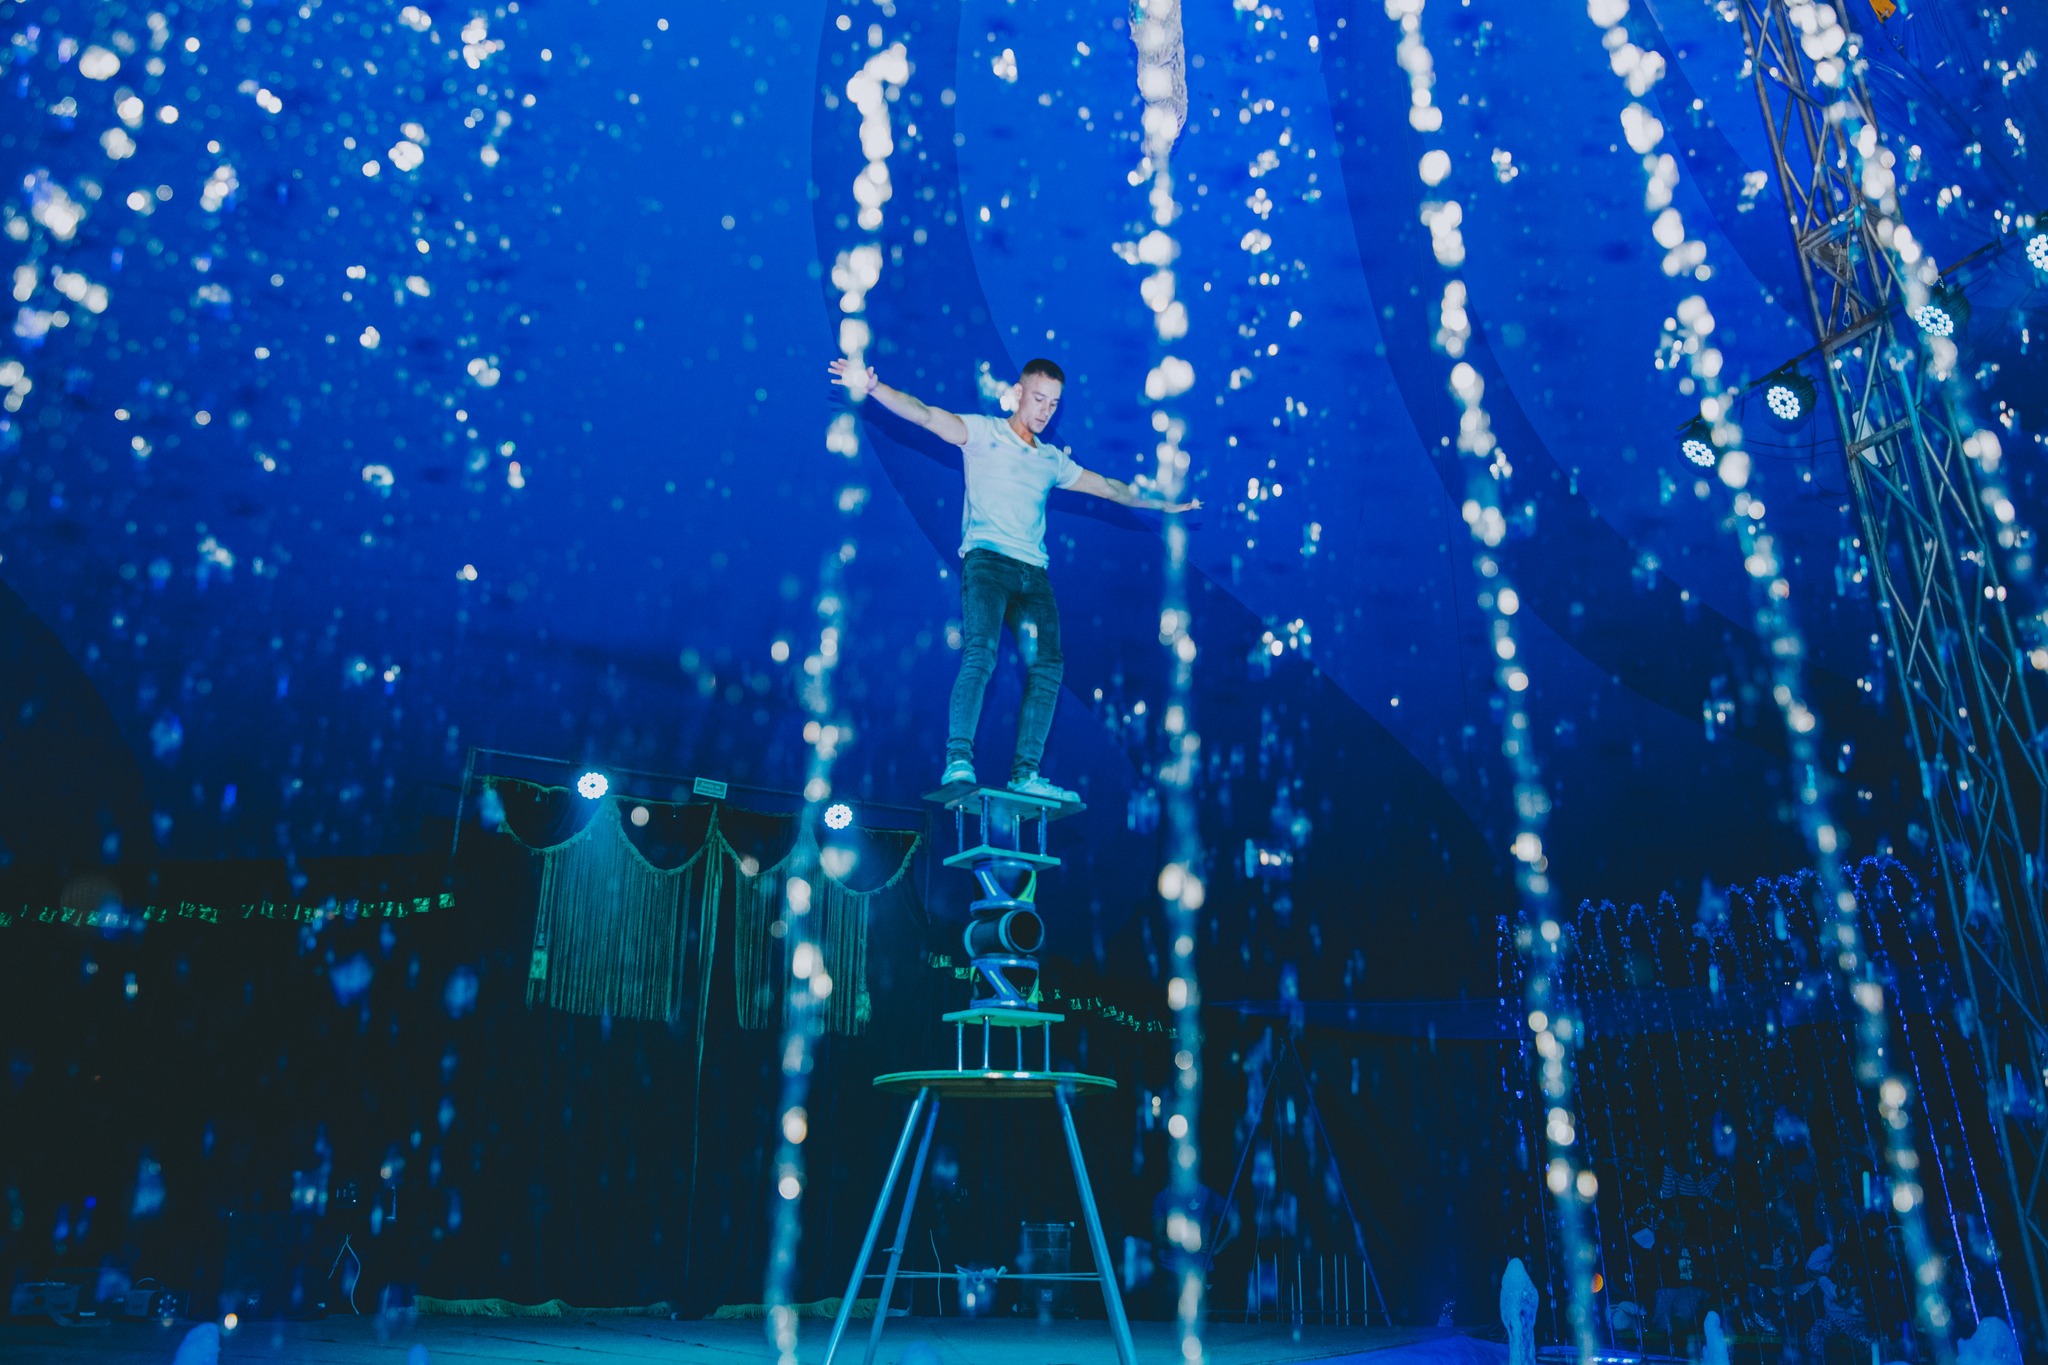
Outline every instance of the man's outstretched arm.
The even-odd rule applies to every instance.
[[[945,409],[930,405],[911,395],[880,382],[873,368],[855,366],[843,358],[832,361],[829,368],[835,382],[847,388],[857,402],[871,395],[891,412],[955,445],[964,445],[969,438],[968,428],[958,415]]]
[[[1072,491],[1099,497],[1128,507],[1165,512],[1184,512],[1199,509],[1202,505],[1199,499],[1182,502],[1168,502],[1156,496],[1147,494],[1121,481],[1105,477],[1091,471],[1083,471],[1081,477],[1071,487]]]

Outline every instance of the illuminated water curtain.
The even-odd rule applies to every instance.
[[[850,532],[822,563],[817,600],[817,647],[802,660],[801,698],[808,717],[803,735],[809,747],[799,848],[804,855],[787,881],[785,918],[790,967],[780,1059],[782,1079],[775,1165],[774,1227],[764,1300],[768,1307],[768,1331],[779,1365],[797,1365],[798,1315],[792,1304],[805,1184],[803,1149],[809,1130],[806,1108],[813,1042],[819,1030],[819,1007],[836,986],[825,967],[811,913],[817,853],[812,831],[817,820],[836,831],[851,824],[851,808],[831,802],[833,764],[853,732],[839,712],[832,681],[841,656],[847,617],[843,573],[856,551]],[[873,54],[845,85],[846,99],[860,115],[860,144],[866,163],[852,183],[859,229],[875,234],[883,225],[882,205],[892,197],[887,160],[894,148],[888,105],[910,77],[905,45],[897,42]],[[880,242],[872,236],[837,255],[830,280],[841,293],[840,351],[856,372],[864,372],[871,333],[864,316],[866,295],[880,279],[883,257]],[[824,441],[829,452],[852,461],[861,449],[853,416],[843,412],[832,421]],[[852,518],[866,499],[851,482],[834,499],[843,516]]]
[[[1171,939],[1168,1005],[1174,1016],[1174,1081],[1166,1124],[1170,1140],[1169,1179],[1175,1207],[1166,1230],[1178,1253],[1180,1282],[1176,1305],[1181,1359],[1193,1365],[1203,1360],[1203,1227],[1184,1212],[1201,1206],[1197,1124],[1201,1087],[1200,995],[1193,952],[1205,893],[1195,789],[1200,747],[1192,713],[1192,670],[1196,654],[1186,590],[1187,531],[1178,512],[1166,514],[1167,556],[1160,617],[1160,642],[1169,652],[1171,680],[1163,727],[1168,750],[1159,769],[1167,834],[1167,860],[1157,880]],[[1155,362],[1144,383],[1157,439],[1155,487],[1168,503],[1182,500],[1188,476],[1187,423],[1174,402],[1194,385],[1193,367],[1170,349],[1187,331],[1186,307],[1175,298],[1178,245],[1170,231],[1178,213],[1169,158],[1188,111],[1180,0],[1133,0],[1130,22],[1143,112],[1143,159],[1129,177],[1133,187],[1149,183],[1150,228],[1126,257],[1149,269],[1140,291],[1156,323]]]
[[[1598,1176],[1582,1164],[1573,1097],[1573,1052],[1581,1039],[1580,1027],[1558,983],[1570,942],[1560,921],[1542,837],[1551,807],[1538,756],[1528,706],[1530,679],[1514,627],[1522,603],[1499,551],[1508,533],[1503,494],[1513,468],[1493,433],[1484,404],[1485,379],[1465,357],[1471,335],[1467,286],[1456,273],[1465,261],[1463,204],[1446,190],[1455,168],[1449,151],[1428,144],[1440,136],[1444,116],[1434,97],[1434,64],[1421,27],[1425,0],[1386,0],[1386,12],[1401,32],[1395,58],[1410,80],[1409,125],[1426,144],[1417,164],[1425,195],[1420,211],[1437,263],[1449,274],[1439,302],[1436,347],[1454,361],[1447,382],[1460,411],[1456,445],[1466,472],[1466,494],[1461,511],[1474,545],[1479,607],[1489,620],[1497,695],[1503,720],[1502,751],[1512,775],[1516,832],[1510,846],[1521,910],[1514,940],[1527,962],[1525,1022],[1534,1043],[1548,1157],[1542,1178],[1553,1199],[1564,1251],[1570,1333],[1582,1358],[1594,1348],[1590,1307],[1596,1250],[1585,1231],[1587,1209],[1598,1194]]]
[[[1858,1079],[1876,1098],[1891,1172],[1894,1208],[1899,1216],[1918,1291],[1917,1312],[1945,1357],[1949,1313],[1940,1296],[1941,1265],[1928,1244],[1918,1180],[1920,1162],[1911,1139],[1908,1083],[1887,1063],[1885,992],[1861,938],[1856,896],[1841,866],[1845,832],[1830,812],[1831,782],[1821,755],[1821,723],[1805,696],[1806,642],[1793,617],[1791,584],[1775,539],[1765,526],[1766,502],[1748,488],[1754,468],[1735,417],[1735,400],[1723,383],[1725,356],[1711,341],[1717,321],[1703,296],[1689,293],[1666,321],[1657,367],[1684,371],[1679,390],[1698,399],[1699,411],[1685,454],[1705,465],[1692,444],[1706,435],[1720,482],[1733,494],[1725,524],[1738,542],[1751,592],[1755,628],[1771,658],[1769,690],[1786,728],[1797,822],[1816,878],[1812,885],[1816,917],[1835,926],[1832,961],[1842,987],[1858,1009]],[[1661,81],[1667,65],[1661,54],[1635,45],[1624,24],[1630,0],[1589,0],[1588,15],[1599,29],[1611,68],[1633,98],[1619,116],[1624,138],[1643,166],[1652,237],[1665,250],[1662,271],[1674,280],[1711,278],[1705,243],[1691,236],[1672,197],[1680,176],[1676,158],[1663,148],[1666,129],[1642,99]],[[1815,26],[1805,50],[1840,83],[1842,42],[1830,6],[1801,5]],[[1788,384],[1774,411],[1801,396]],[[1881,186],[1866,175],[1866,191]]]

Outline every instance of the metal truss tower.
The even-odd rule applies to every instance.
[[[1863,79],[1857,38],[1832,54],[1823,40],[1812,45],[1847,74],[1838,88],[1821,81],[1808,47],[1819,6],[1794,0],[1736,0],[1753,84],[1775,157],[1861,533],[1859,546],[1898,685],[1901,712],[1916,756],[1939,888],[1976,1016],[1973,1029],[2016,1224],[1999,1241],[2009,1267],[2014,1233],[2026,1268],[2033,1323],[2013,1325],[2025,1340],[2048,1334],[2048,1129],[2044,1125],[2044,1065],[2048,1059],[2048,925],[2043,919],[2043,857],[2048,848],[2048,785],[2028,654],[2009,614],[1995,514],[1987,517],[1978,470],[1941,380],[1929,373],[1907,305],[1908,280],[1859,178],[1866,157],[1883,164],[1879,124]]]

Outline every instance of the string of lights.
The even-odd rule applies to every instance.
[[[1187,532],[1180,513],[1168,512],[1159,639],[1169,652],[1171,677],[1162,726],[1168,750],[1159,771],[1168,856],[1157,881],[1171,940],[1167,1002],[1174,1021],[1174,1078],[1167,1124],[1172,1205],[1167,1238],[1179,1250],[1176,1310],[1180,1358],[1189,1365],[1203,1362],[1204,1276],[1203,1224],[1191,1211],[1201,1209],[1198,1121],[1202,1076],[1201,1005],[1195,958],[1196,936],[1205,895],[1195,784],[1201,741],[1193,725],[1192,674],[1196,651],[1186,590]],[[1147,182],[1151,227],[1138,242],[1136,259],[1150,270],[1140,291],[1155,320],[1156,358],[1145,385],[1157,441],[1155,487],[1168,502],[1181,501],[1188,479],[1187,425],[1173,401],[1194,385],[1193,367],[1170,349],[1187,332],[1187,308],[1175,298],[1177,243],[1169,231],[1178,215],[1170,157],[1186,113],[1185,59],[1179,0],[1132,0],[1130,30],[1136,50],[1138,90],[1144,101],[1142,159],[1129,178],[1134,187]]]
[[[1586,1231],[1587,1207],[1598,1195],[1598,1176],[1581,1163],[1574,1100],[1573,1052],[1583,1034],[1560,984],[1569,942],[1560,919],[1542,838],[1551,808],[1528,707],[1530,678],[1514,628],[1521,602],[1499,550],[1508,535],[1502,493],[1514,470],[1491,428],[1484,404],[1484,379],[1464,356],[1471,336],[1467,286],[1456,273],[1465,261],[1463,204],[1445,190],[1455,168],[1450,153],[1441,146],[1429,146],[1417,164],[1426,195],[1419,211],[1437,261],[1448,274],[1439,305],[1435,346],[1453,361],[1447,384],[1461,411],[1456,444],[1466,471],[1466,495],[1460,511],[1472,537],[1479,606],[1489,622],[1497,693],[1503,718],[1502,752],[1513,776],[1515,832],[1511,845],[1520,912],[1514,940],[1527,965],[1524,1002],[1538,1060],[1538,1081],[1544,1099],[1547,1157],[1543,1179],[1555,1202],[1564,1253],[1569,1331],[1582,1360],[1594,1351],[1591,1283],[1597,1250]],[[1401,32],[1395,59],[1410,81],[1409,127],[1427,138],[1442,131],[1442,111],[1434,101],[1435,67],[1421,24],[1426,0],[1386,0],[1385,11]]]
[[[1726,357],[1711,341],[1717,323],[1704,297],[1689,293],[1667,321],[1659,368],[1685,366],[1680,392],[1699,399],[1699,417],[1688,427],[1685,453],[1694,463],[1713,468],[1732,497],[1724,524],[1738,542],[1751,591],[1754,624],[1770,655],[1771,695],[1786,726],[1797,822],[1815,873],[1816,919],[1834,926],[1833,964],[1857,1011],[1858,1081],[1875,1095],[1892,1178],[1892,1206],[1900,1218],[1919,1317],[1934,1340],[1938,1360],[1949,1360],[1948,1310],[1939,1292],[1942,1269],[1928,1242],[1918,1181],[1919,1158],[1912,1141],[1907,1082],[1886,1062],[1887,1006],[1871,955],[1863,947],[1856,894],[1842,867],[1843,832],[1831,813],[1831,785],[1821,753],[1821,723],[1805,697],[1806,642],[1794,619],[1791,584],[1766,520],[1765,500],[1748,489],[1754,468],[1734,413],[1734,398],[1722,385]],[[1588,0],[1588,16],[1600,30],[1611,67],[1633,98],[1619,116],[1625,138],[1646,172],[1645,211],[1653,215],[1651,235],[1666,251],[1662,268],[1669,277],[1704,282],[1713,277],[1704,242],[1690,236],[1672,196],[1678,181],[1677,160],[1665,150],[1663,122],[1641,101],[1664,75],[1664,58],[1631,42],[1625,23],[1630,0]],[[1823,75],[1842,80],[1840,31],[1828,6],[1800,5],[1813,24],[1805,49]],[[1766,390],[1775,410],[1790,400]],[[1866,173],[1866,193],[1879,182]],[[1889,184],[1888,154],[1881,178]]]
[[[805,1177],[803,1146],[808,1135],[807,1100],[814,1042],[821,1028],[821,1006],[836,986],[826,968],[811,912],[819,858],[811,832],[820,818],[835,831],[851,823],[851,808],[832,802],[832,770],[841,746],[851,740],[852,730],[840,714],[832,682],[841,657],[847,617],[843,572],[856,556],[850,533],[822,562],[816,603],[817,647],[802,660],[801,702],[808,717],[804,730],[808,751],[798,847],[786,885],[783,922],[790,967],[779,1059],[782,1076],[776,1151],[773,1232],[764,1298],[769,1336],[779,1365],[798,1365],[798,1315],[793,1304]],[[866,373],[865,353],[873,336],[864,316],[866,295],[880,279],[883,257],[878,235],[891,189],[886,160],[894,149],[888,105],[910,78],[907,49],[899,42],[873,53],[845,85],[846,100],[860,113],[860,143],[866,163],[853,182],[858,227],[870,236],[837,256],[830,281],[841,292],[839,346],[854,373]],[[827,450],[850,461],[859,457],[859,438],[852,413],[836,415],[826,434]],[[841,514],[850,519],[865,502],[864,490],[849,482],[836,497]]]

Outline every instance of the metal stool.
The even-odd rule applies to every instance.
[[[1005,924],[1036,913],[1015,877],[1060,864],[1046,852],[1045,824],[1081,809],[1078,803],[1063,804],[1001,790],[961,786],[938,791],[927,797],[953,811],[959,850],[944,863],[971,871],[983,889],[966,942],[984,999],[942,1017],[956,1027],[955,1068],[888,1073],[874,1079],[878,1088],[914,1097],[829,1338],[823,1365],[833,1364],[871,1260],[915,1134],[917,1143],[863,1363],[873,1364],[898,1279],[951,1279],[943,1271],[903,1271],[900,1266],[942,1099],[1053,1099],[1059,1114],[1096,1266],[1094,1273],[1026,1273],[1004,1276],[1014,1281],[1100,1282],[1120,1364],[1137,1365],[1134,1347],[1071,1112],[1075,1096],[1117,1088],[1110,1078],[1051,1069],[1051,1027],[1065,1016],[1038,1009],[1011,975],[1028,970],[1036,983],[1035,939],[1026,946]],[[999,1027],[1015,1033],[1015,1070],[998,1069],[992,1032]],[[1040,1029],[1039,1069],[1029,1069],[1025,1059],[1025,1032]],[[967,1036],[970,1025],[980,1025],[981,1047],[978,1067],[967,1064]],[[1036,851],[1024,849],[1024,824],[1037,823]],[[967,812],[978,815],[975,844],[968,845]],[[1010,827],[1009,848],[993,842],[1005,823]]]

